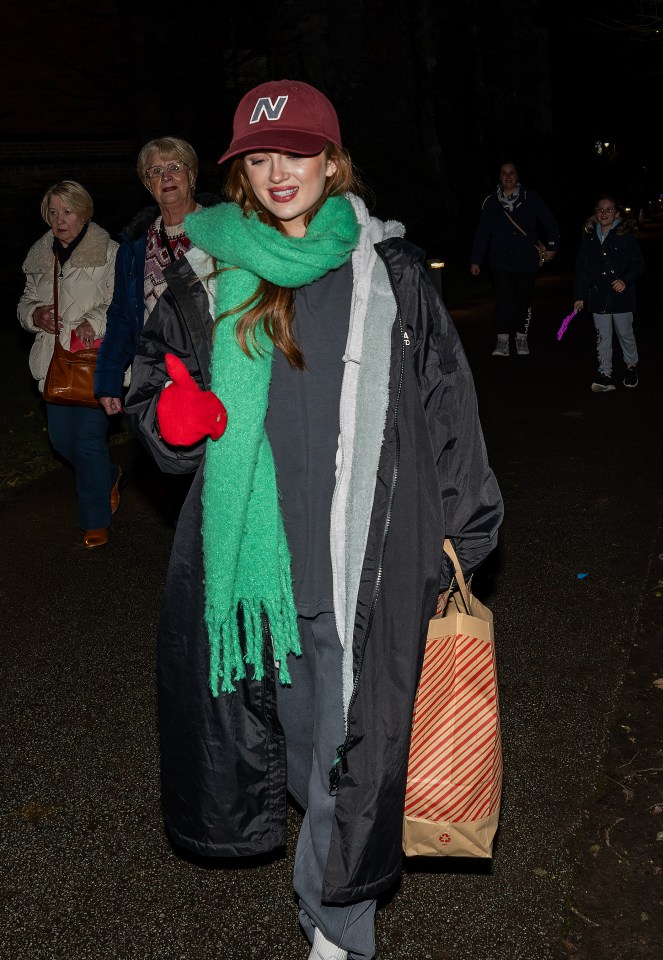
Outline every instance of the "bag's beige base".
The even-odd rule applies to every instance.
[[[406,856],[436,856],[486,858],[492,858],[492,842],[498,826],[499,810],[484,819],[467,823],[447,823],[443,821],[432,823],[428,820],[421,820],[405,815],[403,825],[403,849]]]

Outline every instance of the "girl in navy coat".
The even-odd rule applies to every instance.
[[[620,344],[626,369],[623,384],[632,389],[638,385],[638,352],[633,330],[633,314],[635,307],[635,281],[644,271],[645,263],[638,243],[634,235],[635,223],[627,218],[613,196],[603,194],[597,201],[594,214],[585,224],[583,239],[577,255],[575,279],[575,309],[579,310],[586,306],[593,314],[597,335],[598,374],[590,388],[595,392],[605,392],[614,390],[612,355],[613,326]]]

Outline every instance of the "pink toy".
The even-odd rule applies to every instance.
[[[557,337],[558,341],[560,341],[569,324],[578,311],[574,310],[572,313],[565,317],[559,330],[558,329]]]

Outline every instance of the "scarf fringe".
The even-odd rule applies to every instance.
[[[210,667],[209,684],[213,696],[217,697],[220,691],[224,693],[235,693],[237,682],[246,678],[246,663],[253,668],[253,680],[260,681],[264,676],[263,614],[267,617],[275,662],[278,667],[279,681],[286,686],[291,680],[287,665],[287,655],[301,656],[296,610],[293,602],[285,596],[280,602],[249,599],[237,600],[233,613],[218,621],[210,611],[206,617],[210,645]],[[242,652],[242,638],[245,652]]]

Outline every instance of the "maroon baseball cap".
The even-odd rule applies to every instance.
[[[337,114],[330,101],[317,89],[301,81],[282,80],[267,82],[256,87],[247,93],[240,102],[235,113],[233,127],[233,139],[228,149],[220,159],[219,163],[243,153],[258,151],[292,151],[304,156],[312,156],[321,152],[328,140],[338,146],[342,146]]]

